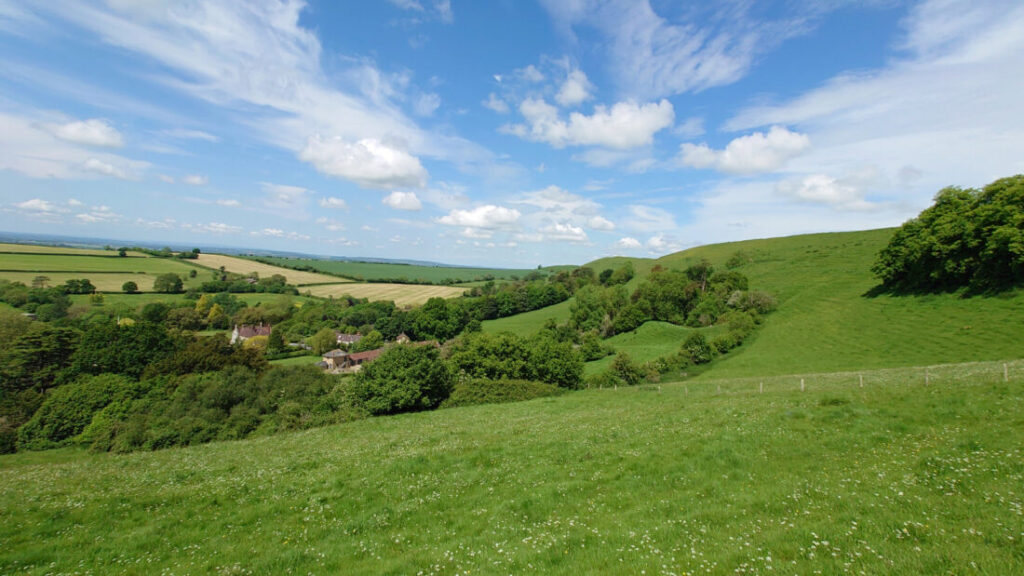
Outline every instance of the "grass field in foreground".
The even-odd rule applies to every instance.
[[[700,382],[583,392],[517,404],[475,407],[376,419],[263,439],[121,456],[61,451],[0,456],[0,573],[94,573],[539,574],[875,574],[1024,574],[1024,364],[1015,363],[1005,384],[998,370],[925,387],[913,377],[861,388],[851,384],[772,389],[764,393]]]
[[[298,285],[347,282],[345,279],[327,275],[293,270],[265,264],[251,260],[219,254],[200,254],[197,262],[202,266],[213,269],[219,269],[222,265],[227,272],[242,274],[255,272],[262,278],[268,278],[275,274],[283,275],[289,284]]]
[[[572,269],[574,266],[556,266],[539,270],[531,269],[473,268],[461,267],[412,265],[404,264],[327,260],[272,257],[261,257],[261,259],[282,266],[292,265],[309,266],[327,273],[368,280],[419,280],[437,283],[451,279],[462,282],[467,282],[489,275],[499,280],[506,280],[523,277],[532,272],[540,272],[545,275],[563,269]]]
[[[348,284],[322,285],[304,287],[303,292],[307,291],[314,296],[323,297],[339,297],[347,295],[357,298],[366,298],[372,301],[391,300],[398,306],[418,306],[435,297],[452,298],[460,296],[465,290],[464,288],[445,286],[402,284],[352,283]]]

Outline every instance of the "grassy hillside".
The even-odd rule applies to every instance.
[[[740,250],[754,260],[738,269],[750,278],[751,285],[777,295],[780,307],[767,320],[752,341],[714,367],[707,375],[718,377],[833,371],[1024,357],[1024,293],[1018,291],[995,297],[964,298],[955,294],[915,296],[865,296],[878,282],[868,271],[878,251],[886,244],[893,230],[810,235],[700,247],[659,260],[666,265],[681,266],[702,256],[719,265]]]
[[[770,292],[778,298],[779,306],[749,342],[712,366],[707,377],[725,377],[850,370],[1024,357],[1024,292],[1018,290],[995,297],[964,298],[956,294],[912,296],[865,296],[878,282],[869,271],[877,253],[888,241],[893,229],[809,235],[702,246],[653,260],[633,259],[638,282],[654,265],[682,269],[705,257],[721,270],[729,259],[739,252],[747,262],[737,269],[748,277],[752,288]],[[563,322],[568,318],[569,302],[558,306],[484,324],[487,331],[508,330],[527,334],[551,317]],[[622,257],[587,264],[597,270],[622,265]],[[657,347],[666,349],[676,347],[686,334],[680,329],[678,341],[658,340]]]
[[[697,382],[580,393],[517,404],[474,407],[369,420],[270,438],[120,456],[64,451],[0,456],[0,573],[451,574],[455,573],[636,574],[851,573],[910,575],[944,573],[1018,574],[1024,572],[1024,533],[1020,489],[1024,481],[1024,363],[1014,363],[1007,383],[993,365],[964,380],[920,384],[909,373],[880,385],[872,374],[865,388],[849,383],[756,391]]]

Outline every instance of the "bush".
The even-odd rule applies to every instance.
[[[441,404],[442,408],[523,401],[541,397],[555,396],[563,393],[563,389],[553,385],[541,382],[521,380],[507,380],[467,379],[455,385],[449,398]]]
[[[717,355],[717,351],[708,341],[703,333],[695,332],[687,338],[682,347],[683,353],[695,364],[702,364],[710,362]]]
[[[129,398],[138,392],[139,388],[128,378],[111,374],[104,374],[97,376],[81,378],[75,382],[61,386],[53,390],[33,417],[19,429],[18,445],[20,449],[39,450],[62,445],[82,432],[92,420],[95,414],[112,402]]]
[[[452,375],[447,365],[441,360],[436,348],[425,346],[395,346],[362,369],[356,376],[352,386],[352,393],[357,402],[372,414],[376,415],[425,410],[435,408],[449,396],[453,385]]]
[[[126,281],[122,286],[122,291],[128,294],[134,294],[138,292],[138,286],[136,282],[132,281]]]
[[[613,360],[610,369],[611,374],[615,376],[625,384],[630,386],[638,384],[644,379],[645,371],[639,366],[632,362],[631,356],[624,352],[620,352]]]

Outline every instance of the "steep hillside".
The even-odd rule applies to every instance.
[[[872,263],[893,232],[893,228],[869,231],[807,235],[702,246],[656,259],[633,259],[638,278],[648,274],[654,265],[682,269],[704,257],[721,270],[732,257],[742,263],[737,269],[748,277],[752,288],[770,292],[778,298],[779,306],[750,341],[712,366],[705,377],[750,376],[904,366],[1024,357],[1024,293],[1017,291],[994,297],[963,298],[958,293],[915,296],[867,295],[878,283],[869,270]],[[487,331],[509,329],[522,333],[535,329],[548,318],[567,319],[569,304],[485,324]],[[621,264],[627,259],[613,258],[587,264],[597,270]],[[670,348],[672,344],[660,339],[659,348]],[[679,330],[680,342],[686,331]]]

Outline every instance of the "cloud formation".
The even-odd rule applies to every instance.
[[[805,134],[796,133],[780,126],[773,126],[767,133],[757,132],[734,139],[722,150],[711,149],[705,144],[696,145],[689,143],[682,144],[680,148],[680,161],[685,166],[701,169],[711,168],[728,174],[754,174],[774,171],[781,167],[790,159],[802,153],[810,147],[810,138]]]
[[[420,187],[425,185],[427,173],[417,158],[400,149],[371,138],[362,139],[356,142],[348,142],[339,137],[324,138],[318,134],[310,138],[306,146],[299,154],[299,158],[314,165],[317,170],[325,174],[347,179],[364,188]]]
[[[91,146],[111,148],[118,148],[123,146],[123,136],[105,121],[98,119],[90,119],[83,121],[75,121],[63,124],[53,125],[47,125],[47,129],[56,137],[69,142]]]
[[[418,211],[422,209],[422,204],[416,194],[413,192],[394,191],[382,200],[382,203],[395,210],[412,211]]]
[[[469,210],[452,209],[448,215],[441,217],[438,222],[445,225],[484,229],[492,229],[506,227],[516,224],[522,215],[518,210],[495,205],[485,205]]]
[[[560,119],[557,108],[549,104],[541,98],[528,98],[519,105],[519,110],[527,124],[515,124],[503,126],[502,131],[525,139],[547,143],[556,148],[568,146],[598,146],[621,150],[650,145],[656,133],[672,125],[674,121],[674,108],[666,99],[656,103],[639,104],[634,102],[618,102],[610,108],[602,105],[597,105],[590,116],[577,112],[570,113],[568,121]]]

